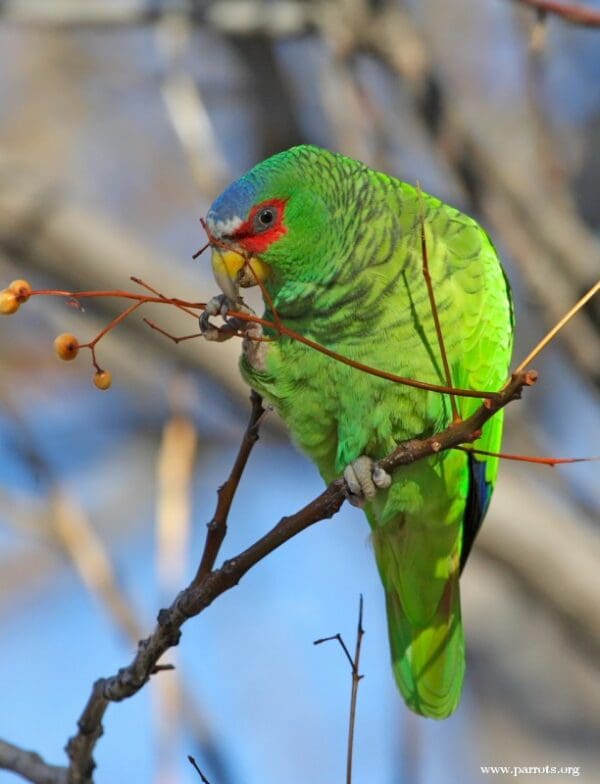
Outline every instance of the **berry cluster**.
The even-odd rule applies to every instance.
[[[75,336],[67,332],[58,336],[54,342],[55,353],[61,360],[71,361],[76,358],[81,348],[89,348],[92,352],[92,359],[96,371],[93,377],[93,382],[98,389],[103,390],[110,389],[112,382],[112,376],[110,372],[100,368],[95,361],[94,343],[80,344]],[[32,287],[27,280],[18,279],[11,282],[9,286],[0,292],[0,315],[11,315],[17,312],[20,306],[28,300],[32,293]]]

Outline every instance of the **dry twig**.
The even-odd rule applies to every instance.
[[[351,693],[348,730],[346,770],[346,784],[352,784],[353,755],[358,688],[360,681],[364,676],[359,671],[361,647],[364,635],[363,620],[363,598],[361,593],[360,597],[354,658],[352,657],[340,633],[314,641],[315,646],[335,639],[340,645],[351,666]]]
[[[188,759],[190,763],[199,775],[201,780],[202,784],[210,784],[209,780],[208,780],[199,767],[196,761],[192,755],[188,755]]]

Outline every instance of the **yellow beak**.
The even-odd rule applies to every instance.
[[[238,287],[251,287],[265,280],[270,272],[270,267],[256,257],[251,257],[248,261],[238,252],[213,248],[211,258],[213,272],[217,283],[225,295],[231,299],[236,299],[238,295]]]

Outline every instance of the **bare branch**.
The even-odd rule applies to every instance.
[[[240,446],[237,456],[228,479],[218,490],[218,501],[214,516],[207,526],[208,530],[204,549],[195,579],[197,581],[202,580],[212,569],[227,531],[227,519],[235,493],[251,452],[259,437],[258,430],[266,410],[263,406],[262,397],[252,390],[250,398],[252,407],[249,421]]]
[[[315,523],[330,518],[339,511],[347,495],[343,480],[335,480],[321,494],[293,515],[281,519],[270,531],[241,553],[224,562],[222,566],[201,578],[197,575],[187,588],[181,591],[170,607],[159,612],[155,629],[147,639],[140,641],[137,652],[132,662],[112,676],[97,680],[78,723],[79,731],[68,743],[67,752],[71,761],[69,784],[90,784],[94,765],[92,757],[93,749],[102,732],[102,719],[110,702],[123,700],[136,694],[150,678],[161,656],[170,648],[179,644],[181,628],[188,619],[201,613],[219,596],[236,585],[249,570],[284,543]],[[412,439],[402,443],[379,464],[388,472],[400,467],[437,454],[444,450],[476,439],[484,423],[511,401],[519,397],[524,387],[535,383],[537,376],[534,371],[515,375],[494,401],[487,401],[468,419],[454,424],[437,434],[425,439]]]
[[[360,675],[359,669],[361,648],[364,635],[364,629],[362,625],[363,615],[363,597],[361,593],[359,601],[359,607],[356,638],[354,658],[352,657],[340,633],[334,635],[316,640],[313,644],[318,645],[330,641],[336,640],[340,645],[350,665],[352,680],[348,729],[346,775],[346,784],[352,784],[352,775],[354,740],[355,724],[358,689],[360,681],[364,676]]]
[[[515,372],[521,371],[531,363],[539,354],[558,334],[566,325],[600,290],[600,280],[589,289],[567,313],[557,322],[519,365]]]
[[[361,593],[359,601],[359,608],[355,649],[352,671],[352,684],[348,734],[347,759],[347,765],[346,784],[352,784],[352,773],[356,709],[357,705],[358,687],[363,676],[359,672],[360,662],[360,657],[362,642],[364,635],[364,629],[362,624],[363,618],[363,598]]]
[[[199,767],[196,761],[192,755],[188,755],[188,759],[190,763],[199,775],[201,780],[202,784],[210,784],[209,780],[205,776],[202,771]]]
[[[67,784],[68,771],[65,767],[55,766],[46,763],[40,755],[34,752],[24,750],[4,740],[0,740],[0,768],[9,770],[36,784]]]

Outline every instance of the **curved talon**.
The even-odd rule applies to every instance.
[[[343,475],[348,491],[348,499],[354,506],[363,507],[366,501],[374,497],[378,488],[385,489],[391,485],[391,476],[368,456],[362,455],[348,465],[345,469]]]
[[[233,318],[229,318],[227,315],[230,310],[235,309],[246,311],[249,309],[240,303],[236,303],[224,294],[215,295],[207,304],[199,319],[200,331],[206,340],[217,342],[221,342],[229,339],[237,335],[240,330],[243,330],[245,324],[241,319]],[[213,324],[209,319],[213,316],[220,316],[225,321],[224,325],[219,327]]]

